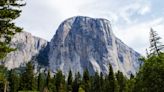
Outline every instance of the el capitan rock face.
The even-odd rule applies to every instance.
[[[97,72],[102,72],[103,74],[107,74],[108,72],[108,64],[112,64],[114,71],[120,70],[121,71],[126,75],[133,74],[138,70],[140,62],[139,60],[140,54],[136,52],[132,49],[130,48],[126,45],[113,34],[110,23],[108,20],[104,19],[96,19],[87,17],[77,16],[79,17],[74,17],[64,21],[59,27],[55,35],[51,41],[50,44],[50,50],[48,56],[49,62],[49,66],[51,70],[51,71],[56,72],[56,70],[62,70],[67,76],[68,71],[71,69],[73,73],[79,72],[82,74],[83,70],[88,69],[90,74],[94,74],[97,70]]]
[[[16,34],[12,40],[10,45],[17,48],[17,50],[8,54],[6,58],[5,57],[3,61],[5,66],[9,69],[16,68],[21,66],[30,61],[35,61],[33,62],[37,67],[39,63],[40,64],[44,64],[46,68],[50,68],[51,71],[55,73],[58,70],[62,70],[65,75],[67,75],[69,70],[72,70],[73,73],[80,72],[82,75],[83,71],[83,70],[88,69],[90,74],[94,74],[96,72],[102,72],[103,74],[107,74],[108,72],[108,65],[112,63],[113,69],[115,72],[119,70],[123,72],[127,77],[130,73],[135,74],[139,67],[140,63],[139,59],[140,55],[140,54],[136,52],[132,49],[130,48],[126,45],[113,34],[111,26],[109,21],[105,19],[97,19],[86,17],[78,16],[65,20],[59,27],[55,35],[51,41],[49,42],[40,38],[32,36],[30,33],[24,32],[23,32]]]

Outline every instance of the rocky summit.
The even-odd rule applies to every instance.
[[[138,69],[139,69],[140,61],[138,60],[141,55],[129,47],[125,44],[113,34],[111,25],[109,20],[103,19],[97,19],[88,17],[78,16],[76,17],[70,18],[66,20],[62,23],[61,24],[57,30],[56,33],[51,41],[49,42],[40,38],[34,37],[30,34],[26,32],[19,33],[15,35],[13,39],[12,38],[11,46],[18,48],[16,51],[9,53],[5,59],[3,60],[6,67],[10,69],[18,67],[25,63],[29,61],[31,61],[32,57],[37,57],[38,62],[41,63],[40,60],[45,63],[46,62],[47,63],[45,67],[47,67],[54,73],[58,70],[62,70],[65,75],[67,75],[69,70],[70,70],[74,73],[80,72],[82,74],[85,69],[88,69],[90,74],[94,74],[96,72],[102,72],[103,74],[107,74],[108,72],[108,68],[109,64],[111,64],[115,72],[119,70],[123,72],[126,75],[135,74]]]
[[[115,72],[119,70],[123,72],[125,75],[134,74],[135,74],[139,67],[140,63],[139,58],[140,56],[141,55],[126,45],[113,34],[111,26],[110,21],[109,21],[105,19],[96,19],[87,17],[77,16],[79,17],[75,17],[65,20],[59,27],[55,35],[51,41],[50,43],[49,62],[49,68],[55,73],[57,69],[62,70],[66,76],[69,70],[70,70],[74,73],[80,72],[82,74],[85,69],[88,69],[90,74],[94,74],[96,72],[102,72],[103,74],[107,74],[108,72],[108,67],[110,63],[112,65]]]

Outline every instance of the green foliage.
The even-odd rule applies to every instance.
[[[105,92],[105,83],[106,83],[103,76],[103,73],[101,71],[100,76],[100,89],[101,91],[99,92]]]
[[[135,89],[138,89],[138,91],[143,92],[163,92],[164,90],[163,86],[164,88],[164,54],[160,53],[162,54],[159,54],[159,56],[152,56],[147,59],[144,61],[144,65],[141,68],[138,74],[137,73]]]
[[[56,87],[54,86],[55,84],[55,80],[56,80],[54,75],[54,78],[51,78],[51,73],[49,69],[48,72],[46,82],[46,87],[49,91],[50,92],[56,92]]]
[[[90,92],[91,84],[88,70],[86,69],[83,74],[82,84],[82,88],[86,91],[84,92]]]
[[[45,74],[43,73],[39,73],[38,78],[38,91],[40,91],[40,92],[44,89],[45,85]]]
[[[50,70],[48,70],[47,78],[46,81],[46,85],[49,90],[49,86],[51,85],[51,79]]]
[[[73,82],[72,88],[72,92],[78,92],[81,82],[81,77],[79,71],[76,75],[75,73],[75,78]]]
[[[68,75],[67,84],[67,92],[72,92],[72,87],[73,79],[71,70],[70,70]]]
[[[118,83],[119,92],[125,92],[126,88],[126,78],[124,76],[122,72],[118,71],[116,74],[117,83]]]
[[[90,76],[87,70],[83,72],[83,76],[82,79],[79,73],[77,73],[73,78],[71,70],[69,73],[67,80],[65,80],[65,78],[61,71],[57,71],[53,78],[52,76],[51,78],[51,73],[49,70],[48,73],[38,73],[40,74],[36,77],[34,77],[33,68],[32,64],[30,63],[28,63],[24,73],[20,74],[21,73],[14,71],[16,70],[11,70],[9,73],[8,79],[9,83],[9,87],[6,89],[9,90],[12,92],[19,92],[17,91],[23,90],[20,92],[29,92],[36,91],[36,87],[39,92],[138,92],[152,92],[152,90],[146,91],[145,90],[143,91],[143,87],[146,86],[146,81],[139,80],[144,76],[143,75],[147,73],[143,73],[141,78],[141,76],[138,76],[142,74],[138,74],[137,77],[133,76],[129,79],[126,78],[122,73],[123,72],[118,71],[116,74],[114,73],[111,65],[109,67],[109,74],[104,77],[102,73],[99,74],[97,73],[94,74],[96,75]],[[158,92],[162,92],[164,90],[158,88],[158,90],[162,90],[162,91],[156,91]],[[150,61],[151,59],[154,63],[154,59],[151,58]],[[7,69],[3,68],[5,69],[0,69],[4,71]],[[158,82],[162,80],[162,78],[156,82]],[[4,88],[4,84],[2,84],[2,88]],[[150,79],[148,79],[147,82],[149,82]],[[5,89],[1,89],[2,92]],[[148,86],[151,82],[147,84]],[[5,81],[2,83],[5,83],[6,79]],[[145,67],[144,70],[146,71]],[[163,84],[159,84],[162,85],[163,87]],[[163,72],[160,73],[163,74]],[[147,77],[143,77],[145,78],[147,78]],[[144,61],[147,62],[149,61]],[[37,82],[36,80],[37,77]],[[145,82],[144,84],[142,83]],[[18,89],[19,86],[19,90]]]
[[[164,87],[164,76],[163,78],[164,72],[164,54],[161,53],[159,56],[154,56],[147,58],[141,59],[145,61],[144,62],[136,76],[131,75],[130,79],[126,78],[123,74],[123,73],[119,71],[116,73],[114,73],[111,64],[109,67],[109,74],[105,76],[104,77],[102,73],[95,73],[95,75],[91,76],[87,70],[84,71],[82,79],[79,73],[75,74],[74,78],[71,71],[69,72],[67,80],[65,80],[65,78],[61,71],[57,71],[54,77],[50,77],[51,73],[49,70],[48,73],[40,73],[37,78],[38,79],[37,83],[36,83],[33,71],[33,67],[31,63],[28,63],[24,73],[20,74],[14,70],[10,70],[8,78],[3,76],[8,76],[7,71],[3,66],[0,70],[0,72],[4,72],[0,74],[0,91],[3,91],[6,85],[7,89],[11,91],[12,92],[16,92],[20,90],[25,91],[35,91],[37,85],[37,90],[40,92],[163,92],[164,90],[163,85]],[[9,82],[9,88],[5,83]],[[1,74],[6,74],[4,75]]]
[[[56,92],[65,92],[66,91],[65,78],[63,74],[62,75],[62,71],[59,70],[56,74],[55,76],[55,80]]]
[[[100,77],[98,73],[96,72],[94,76],[93,75],[93,79],[91,85],[91,92],[101,92],[101,88]]]
[[[21,31],[23,29],[21,28],[16,26],[13,22],[13,20],[14,20],[20,16],[21,10],[19,9],[20,7],[25,5],[26,4],[21,4],[22,0],[0,0],[0,8],[1,6],[0,11],[0,39],[4,39],[2,40],[0,40],[0,59],[4,58],[6,55],[8,53],[14,50],[15,49],[10,48],[9,44],[13,35],[16,33]]]
[[[26,68],[24,72],[21,77],[20,86],[20,90],[32,90],[32,91],[36,90],[35,82],[36,83],[34,76],[33,67],[33,66],[31,62],[29,62],[28,64],[27,62]]]
[[[138,92],[138,90],[134,90],[135,82],[136,81],[133,75],[131,75],[130,80],[129,78],[126,82],[125,91],[122,92],[133,92],[137,91]]]
[[[105,87],[105,92],[109,92],[107,91],[114,92],[118,92],[118,85],[116,80],[115,75],[113,71],[112,65],[109,65],[109,75],[105,78],[106,84],[105,85],[106,89]]]
[[[8,78],[9,82],[10,90],[13,92],[18,92],[19,86],[19,80],[20,80],[19,76],[16,72],[15,70],[11,70],[9,73],[9,80]]]
[[[3,92],[5,88],[5,86],[7,82],[7,70],[4,66],[0,65],[0,92]]]
[[[86,92],[81,86],[78,91],[79,92]]]

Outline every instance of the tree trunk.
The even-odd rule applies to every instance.
[[[4,84],[4,92],[7,92],[7,81],[5,79]]]

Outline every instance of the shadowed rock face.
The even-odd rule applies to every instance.
[[[33,57],[37,56],[39,54],[40,50],[44,49],[47,45],[47,41],[37,37],[32,36],[30,33],[24,32],[20,32],[22,33],[17,33],[13,38],[10,44],[12,46],[10,47],[17,48],[17,50],[12,52],[8,54],[7,54],[6,58],[5,58],[2,60],[5,66],[9,69],[17,68],[23,65],[24,66],[27,62],[31,61]]]
[[[134,74],[138,70],[139,66],[140,63],[138,59],[140,56],[140,54],[136,52],[132,49],[130,48],[126,45],[113,34],[110,23],[108,20],[104,19],[95,19],[87,17],[77,16],[79,17],[74,17],[67,20],[62,23],[59,27],[55,35],[51,41],[50,43],[49,60],[49,65],[50,69],[54,72],[59,69],[62,70],[67,76],[68,71],[71,69],[73,73],[80,72],[82,75],[82,73],[84,69],[88,69],[90,74],[94,74],[96,71],[100,73],[101,71],[104,75],[108,73],[108,64],[112,64],[113,67],[115,72],[119,70],[123,72],[125,75]]]

